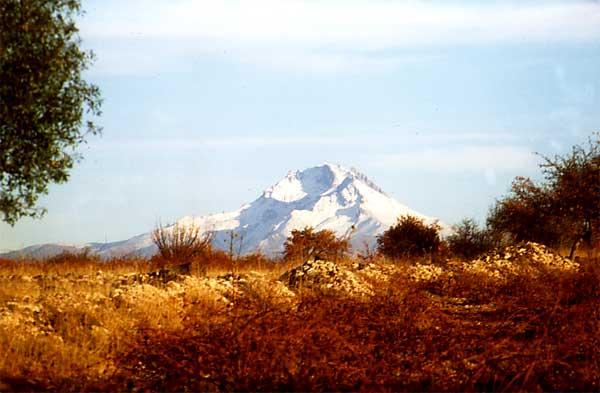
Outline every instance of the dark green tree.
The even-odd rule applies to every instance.
[[[458,224],[453,227],[453,232],[446,240],[449,250],[455,255],[467,259],[471,259],[478,256],[492,248],[492,242],[491,237],[485,229],[480,228],[476,221],[470,218],[468,218],[463,220]]]
[[[98,87],[84,80],[82,74],[91,64],[93,53],[82,50],[75,19],[81,12],[80,0],[0,0],[0,210],[3,220],[12,225],[23,216],[38,217],[45,213],[45,209],[37,206],[38,196],[48,193],[48,184],[67,182],[70,169],[81,158],[76,149],[88,135],[100,133],[100,129],[92,121],[100,112],[101,99]]]
[[[423,219],[410,215],[406,215],[399,218],[396,224],[377,237],[377,248],[379,252],[388,257],[393,258],[420,257],[428,254],[433,255],[437,251],[441,244],[441,240],[439,235],[440,227],[437,223],[426,224]]]

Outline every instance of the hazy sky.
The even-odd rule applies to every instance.
[[[85,47],[94,50],[98,60],[86,76],[101,87],[105,101],[100,124],[105,128],[102,137],[93,137],[80,149],[85,158],[72,173],[69,183],[51,187],[49,195],[40,201],[49,211],[43,220],[24,219],[13,228],[0,223],[0,250],[47,242],[75,243],[120,240],[150,230],[160,218],[164,222],[186,215],[233,210],[259,196],[262,191],[291,170],[315,166],[327,161],[358,168],[395,198],[420,212],[453,223],[468,215],[482,221],[494,199],[506,193],[515,175],[539,176],[537,151],[549,155],[562,153],[600,129],[600,3],[593,1],[383,1],[295,1],[83,0],[86,15],[79,21]]]

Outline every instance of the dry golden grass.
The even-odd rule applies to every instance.
[[[458,262],[441,266],[375,259],[365,260],[345,259],[337,265],[372,290],[367,297],[307,287],[291,291],[277,278],[294,266],[288,263],[274,264],[257,255],[233,261],[218,253],[207,264],[207,275],[193,275],[163,284],[140,274],[154,269],[147,261],[54,260],[47,262],[0,262],[0,390],[121,391],[126,390],[173,391],[190,390],[242,391],[373,390],[395,391],[454,390],[572,390],[599,391],[600,385],[600,260],[582,260],[579,271],[545,271],[534,278],[518,274],[501,281],[482,273],[466,269]]]

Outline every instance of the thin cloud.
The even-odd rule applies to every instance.
[[[94,148],[106,151],[113,150],[135,150],[144,152],[149,151],[187,151],[205,149],[223,149],[227,150],[232,149],[242,149],[267,147],[304,146],[347,146],[354,145],[359,146],[364,142],[364,138],[356,139],[342,139],[338,137],[259,137],[239,137],[217,138],[193,138],[179,139],[173,138],[165,139],[161,138],[140,140],[126,140],[100,141],[95,144]]]
[[[537,156],[528,148],[517,146],[466,146],[468,147],[444,148],[426,149],[419,151],[413,151],[404,153],[381,155],[375,158],[374,166],[392,168],[402,170],[410,170],[427,171],[440,173],[471,172],[483,172],[488,174],[497,172],[521,170],[527,170],[535,168],[539,161]]]
[[[98,42],[133,40],[122,66],[131,65],[131,58],[143,59],[152,56],[160,67],[168,67],[172,64],[159,61],[162,56],[217,56],[227,51],[228,58],[274,68],[310,70],[334,72],[347,69],[379,70],[400,65],[412,60],[432,60],[426,56],[395,56],[375,58],[373,52],[463,44],[562,42],[594,42],[600,39],[600,7],[598,3],[573,1],[562,3],[509,5],[500,3],[473,5],[423,2],[355,1],[301,1],[297,0],[217,1],[153,1],[147,0],[113,1],[106,7],[112,11],[103,15],[90,12],[82,22],[82,34],[84,39]],[[102,70],[108,72],[118,66],[119,55],[110,56],[111,45],[103,50],[110,61],[103,63],[101,50],[99,60]],[[136,45],[143,41],[151,45]],[[148,62],[134,62],[141,65]]]
[[[497,3],[484,5],[434,4],[422,2],[356,1],[321,1],[317,2],[268,0],[262,1],[157,1],[139,0],[111,4],[110,20],[92,20],[84,30],[86,34],[102,37],[121,37],[125,36],[224,39],[245,43],[266,44],[295,42],[321,46],[342,44],[354,47],[359,44],[364,47],[397,46],[403,44],[518,40],[582,40],[599,38],[600,30],[600,7],[597,3],[572,1],[563,3],[512,5]]]
[[[462,132],[416,135],[412,133],[399,133],[392,134],[366,133],[351,135],[346,133],[344,137],[334,136],[267,136],[263,135],[249,136],[169,138],[119,139],[108,140],[104,139],[93,142],[93,150],[108,153],[115,153],[124,151],[133,152],[144,155],[159,152],[169,152],[173,154],[197,151],[231,151],[253,149],[287,149],[310,148],[357,149],[375,160],[370,160],[374,167],[389,166],[403,168],[422,167],[427,170],[438,169],[438,163],[444,171],[468,170],[472,163],[474,168],[519,169],[523,163],[530,165],[534,157],[529,149],[505,146],[519,141],[514,135],[503,133],[474,133]],[[387,149],[406,149],[409,153],[395,154],[381,154],[381,140],[386,140]],[[497,160],[509,160],[501,165],[488,165],[495,161],[494,155],[501,155]],[[463,147],[483,143],[487,145],[483,147]],[[447,145],[456,145],[456,148],[448,148]],[[430,146],[423,151],[423,145]]]

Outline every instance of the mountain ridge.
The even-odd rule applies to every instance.
[[[395,223],[399,215],[410,214],[421,218],[428,222],[438,221],[413,210],[389,196],[363,173],[354,168],[348,169],[337,164],[325,163],[321,165],[301,170],[290,171],[280,180],[266,189],[258,198],[234,211],[200,216],[186,216],[176,221],[178,225],[197,226],[204,232],[214,232],[213,246],[220,249],[228,249],[231,230],[238,234],[236,248],[245,254],[258,251],[270,256],[278,256],[283,250],[283,244],[293,229],[301,229],[310,226],[317,230],[330,229],[342,236],[354,228],[350,242],[354,250],[358,251],[366,244],[373,248],[376,236]],[[151,231],[125,240],[107,243],[89,243],[80,246],[51,244],[36,245],[0,255],[6,258],[32,257],[43,258],[58,254],[63,251],[73,252],[86,249],[105,258],[129,256],[152,256],[157,250],[151,239]]]

